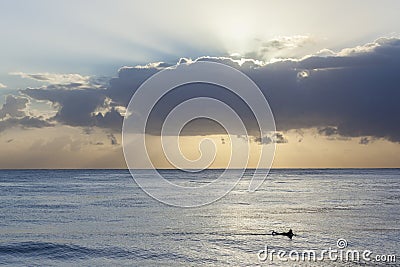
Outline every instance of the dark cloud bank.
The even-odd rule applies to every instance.
[[[25,111],[29,102],[28,98],[22,97],[17,97],[10,95],[8,95],[4,104],[0,109],[0,132],[12,127],[19,126],[23,128],[39,128],[52,126],[53,125],[41,117],[32,117],[27,115]]]
[[[352,49],[348,49],[329,56],[312,56],[297,60],[283,60],[263,65],[249,59],[241,64],[229,58],[214,58],[204,57],[196,60],[211,61],[224,63],[239,69],[249,76],[260,88],[268,100],[275,117],[277,130],[282,131],[305,128],[318,128],[320,134],[330,136],[383,138],[395,142],[400,142],[400,49],[400,39],[386,39],[382,38],[370,44]],[[122,122],[121,107],[126,107],[133,94],[143,81],[167,65],[163,64],[152,64],[142,67],[124,67],[119,70],[118,77],[111,79],[107,89],[76,85],[76,89],[73,84],[24,89],[20,92],[34,99],[51,101],[58,108],[58,112],[52,120],[72,126],[97,126],[120,132]],[[222,100],[233,107],[246,122],[246,126],[251,130],[257,126],[249,109],[241,100],[230,95],[224,89],[209,85],[193,84],[175,90],[165,97],[156,107],[151,117],[154,123],[149,127],[156,131],[170,109],[183,100],[198,96],[210,96]],[[218,132],[218,127],[211,123],[203,122],[186,134],[204,134]],[[26,103],[13,103],[18,107],[9,107],[7,102],[0,111],[0,116],[4,117],[5,112],[16,114]],[[285,142],[284,136],[279,136],[280,142]],[[362,139],[361,143],[367,144],[369,139]]]

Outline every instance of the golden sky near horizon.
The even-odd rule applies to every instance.
[[[89,135],[84,133],[81,129],[65,126],[59,126],[54,128],[21,130],[11,130],[1,133],[0,142],[3,143],[0,155],[0,168],[4,169],[15,168],[126,168],[121,146],[121,135],[114,134],[118,144],[113,144],[104,132],[99,129]],[[326,137],[318,135],[314,130],[303,130],[301,134],[297,131],[290,131],[285,133],[288,143],[276,144],[276,152],[272,168],[398,168],[400,160],[400,145],[383,140],[375,140],[368,145],[360,144],[360,138],[330,140]],[[211,138],[215,143],[217,148],[216,159],[210,167],[215,168],[224,168],[227,164],[230,152],[229,137],[224,135],[214,135],[210,136],[185,136],[179,139],[183,154],[189,159],[196,159],[199,155],[198,144],[204,138]],[[148,150],[151,158],[157,168],[171,168],[171,166],[162,155],[159,145]],[[252,142],[250,146],[253,152],[248,165],[251,169],[255,167],[258,159],[256,151],[259,144]]]

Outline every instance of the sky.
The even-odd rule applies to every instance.
[[[276,144],[274,168],[400,167],[400,36],[399,1],[223,1],[85,1],[17,1],[3,0],[0,5],[0,168],[126,168],[122,147],[121,128],[129,101],[139,86],[154,74],[170,66],[205,61],[223,63],[241,71],[256,83],[268,101],[275,118],[276,132],[273,138],[258,137],[254,133],[248,138],[251,149],[249,167],[255,167],[257,160],[257,150],[267,142]],[[183,152],[188,159],[197,159],[201,154],[197,146],[204,137],[214,140],[218,152],[211,168],[225,167],[229,158],[231,137],[216,125],[199,121],[187,126],[180,141]],[[254,118],[238,99],[231,98],[219,89],[209,85],[191,85],[180,89],[166,97],[153,114],[154,120],[150,127],[157,128],[171,107],[186,99],[200,95],[229,100],[245,123],[250,132],[255,129]],[[172,167],[155,144],[149,151],[156,167],[163,168]],[[149,138],[157,144],[159,136],[152,132]]]

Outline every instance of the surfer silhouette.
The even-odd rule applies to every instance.
[[[280,233],[278,232],[272,231],[272,235],[274,236],[277,235],[281,235],[289,237],[291,240],[294,235],[292,230],[291,228],[288,232],[284,232]]]

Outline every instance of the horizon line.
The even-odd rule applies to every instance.
[[[400,167],[278,167],[274,168],[270,168],[269,170],[327,170],[346,169],[350,169],[348,170],[355,169],[400,169]],[[18,171],[18,170],[22,171],[27,170],[25,171],[34,170],[126,170],[130,170],[127,168],[0,168],[0,171],[14,171],[12,170]],[[168,170],[185,171],[180,169],[174,168],[157,168],[154,170]],[[256,168],[230,168],[226,170],[243,170],[241,169],[250,170],[256,170]],[[206,170],[225,170],[225,168],[207,168]],[[151,169],[142,169],[138,168],[137,170],[153,170]],[[186,169],[189,170],[196,170],[203,171],[198,169],[192,168],[194,169]],[[258,168],[259,169],[266,169],[264,168]]]

